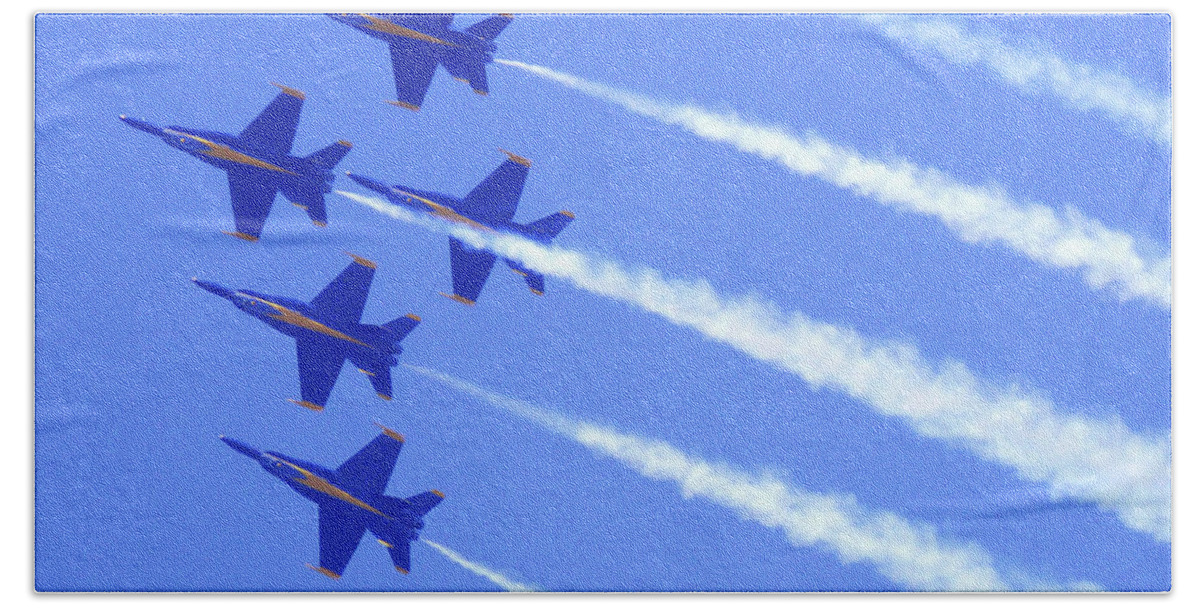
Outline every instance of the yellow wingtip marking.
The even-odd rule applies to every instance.
[[[406,441],[403,435],[387,427],[378,422],[374,423],[380,428],[385,435],[403,444]]]
[[[390,396],[381,393],[377,393],[378,396],[382,399],[386,401],[391,401],[393,398]]]
[[[445,494],[440,491],[436,489],[431,489],[430,492],[436,495],[440,498],[445,498]]]
[[[293,202],[292,204],[297,207],[306,210],[308,209],[308,206]]]
[[[463,304],[470,306],[475,306],[476,302],[457,294],[448,294],[443,292],[439,292],[439,294],[450,299]]]
[[[545,292],[536,289],[530,288],[530,291],[534,294],[539,296],[543,296]]]
[[[366,375],[371,376],[375,376],[376,374],[367,370],[359,368],[358,367],[358,371]]]
[[[455,77],[452,78],[455,80],[461,82],[470,84],[470,81],[466,79]]]
[[[352,143],[344,140],[338,140],[336,143],[343,146],[348,148],[352,148],[353,147]]]
[[[341,576],[323,567],[315,566],[309,563],[304,564],[311,569],[334,580],[337,580],[341,578]]]
[[[508,13],[499,13],[498,16],[510,19],[514,19],[515,18],[514,14]]]
[[[272,82],[271,84],[281,89],[284,93],[288,95],[299,99],[304,100],[306,96],[303,92],[298,90],[278,83]]]
[[[394,568],[401,573],[405,575],[409,575],[409,571],[398,566]]]
[[[323,221],[315,220],[313,222],[314,226],[323,228],[327,226],[327,222]],[[307,207],[304,208],[307,209]]]
[[[513,268],[515,269],[511,269],[513,273],[517,274],[524,277],[525,276],[529,276],[524,272],[520,270]]]
[[[528,159],[508,151],[501,148],[499,150],[507,155],[512,161],[517,163],[526,167],[531,167],[531,161]]]
[[[226,231],[222,231],[223,234],[229,235],[250,242],[257,242],[260,238],[238,231],[232,232]]]
[[[487,96],[490,94],[486,91],[485,91],[477,89],[473,89],[474,92],[479,95],[483,96]]]
[[[565,210],[563,210],[559,212],[559,213],[572,219],[575,219],[576,216],[573,212]]]
[[[410,313],[404,316],[407,318],[409,318],[419,323],[420,322],[422,321],[421,317],[415,314]]]
[[[361,257],[355,254],[348,251],[343,252],[353,258],[354,262],[366,267],[373,269],[377,268],[377,264],[370,260]]]
[[[293,403],[301,406],[319,412],[324,410],[324,406],[319,405],[305,400],[301,400],[289,399],[289,401]]]
[[[376,539],[378,543],[388,548],[392,548],[393,546],[392,544],[385,541],[381,539]]]
[[[414,111],[420,111],[420,106],[414,105],[413,104],[401,101],[396,101],[388,100],[387,103]]]

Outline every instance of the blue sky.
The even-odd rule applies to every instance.
[[[428,517],[425,536],[521,581],[554,590],[870,590],[905,588],[867,563],[845,564],[822,546],[796,546],[780,533],[656,480],[418,374],[396,368],[396,401],[380,403],[363,380],[345,373],[321,415],[286,403],[298,394],[292,343],[189,284],[191,275],[272,293],[311,297],[347,263],[347,249],[381,265],[363,320],[378,323],[412,311],[426,320],[405,342],[404,360],[567,415],[669,443],[694,456],[751,471],[767,471],[811,492],[854,495],[860,505],[932,525],[943,538],[981,546],[1004,575],[1062,584],[1087,580],[1107,589],[1160,590],[1169,587],[1171,547],[1089,503],[1051,499],[1044,487],[953,442],[933,439],[841,392],[813,389],[801,379],[637,308],[550,280],[545,298],[533,298],[517,278],[497,272],[472,310],[436,295],[450,286],[445,239],[331,194],[329,228],[318,232],[290,205],[277,204],[260,243],[251,246],[219,234],[231,226],[225,176],[119,123],[121,112],[156,122],[237,132],[274,96],[273,80],[308,93],[294,150],[304,155],[340,138],[356,144],[339,169],[452,194],[464,194],[513,151],[534,160],[516,220],[525,222],[566,207],[579,217],[558,240],[563,246],[679,278],[708,280],[720,294],[752,294],[872,338],[914,344],[928,361],[957,361],[991,383],[1044,395],[1062,411],[1123,424],[1149,438],[1170,432],[1170,310],[1086,285],[1077,272],[1048,268],[1001,246],[965,243],[933,218],[903,212],[506,66],[489,67],[492,95],[483,99],[441,73],[415,115],[381,103],[394,95],[384,46],[322,16],[41,17],[37,22],[36,77],[36,577],[41,589],[493,590],[496,586],[417,544],[412,576],[399,578],[382,550],[365,542],[340,582],[329,582],[301,566],[316,559],[316,509],[215,439],[224,432],[260,447],[335,466],[373,436],[377,419],[410,438],[389,488],[397,496],[437,487],[449,498]],[[1170,253],[1170,148],[1048,96],[1024,92],[979,69],[906,47],[847,17],[521,16],[501,36],[499,57],[540,65],[665,101],[688,103],[803,134],[809,131],[875,159],[903,158],[973,185],[997,185],[1015,199],[1077,210],[1160,254]],[[1170,23],[1165,17],[1042,17],[967,20],[964,27],[1121,74],[1145,90],[1170,96]]]

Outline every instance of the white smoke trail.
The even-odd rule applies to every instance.
[[[1024,479],[1047,484],[1051,498],[1071,497],[1096,502],[1101,508],[1115,512],[1126,525],[1169,543],[1171,527],[1171,473],[1169,437],[1140,437],[1116,417],[1105,421],[1059,411],[1041,395],[993,386],[975,376],[964,364],[950,360],[938,366],[924,359],[913,345],[872,341],[850,328],[815,321],[800,312],[784,313],[774,304],[749,295],[739,300],[718,295],[706,281],[667,280],[651,268],[632,272],[613,262],[556,246],[545,246],[511,234],[480,232],[423,217],[376,198],[337,191],[387,215],[450,234],[474,247],[486,248],[544,274],[565,279],[585,291],[623,301],[734,348],[751,357],[802,377],[815,389],[832,388],[864,401],[883,414],[901,417],[918,433],[964,446],[984,459],[1010,466]]]
[[[877,27],[884,36],[909,47],[936,53],[958,65],[982,65],[1004,80],[1029,92],[1053,94],[1073,108],[1084,111],[1099,110],[1119,125],[1163,144],[1170,144],[1172,125],[1171,98],[1141,88],[1126,76],[1066,60],[1050,52],[1008,46],[998,39],[980,32],[971,32],[946,18],[873,14],[860,16],[863,20]]]
[[[505,590],[511,592],[536,592],[537,588],[513,581],[501,574],[477,563],[471,561],[447,547],[427,539],[421,539],[424,543],[435,549],[452,561],[470,572],[488,579]]]
[[[631,112],[683,128],[704,139],[729,144],[740,150],[774,162],[800,175],[816,177],[890,207],[937,218],[965,243],[1001,243],[1042,265],[1058,269],[1079,270],[1093,289],[1115,288],[1122,298],[1141,298],[1166,308],[1171,308],[1171,262],[1169,256],[1142,256],[1131,235],[1109,228],[1071,208],[1061,211],[1039,204],[1019,204],[1000,188],[965,185],[936,169],[921,168],[905,160],[880,161],[867,158],[851,148],[836,145],[811,132],[799,138],[782,128],[756,124],[732,114],[719,114],[694,106],[667,103],[542,67],[509,60],[496,60],[622,107]]]
[[[767,474],[754,475],[720,463],[712,463],[689,455],[666,442],[645,438],[570,418],[523,401],[500,395],[449,375],[431,369],[405,364],[412,370],[524,418],[601,454],[618,460],[648,478],[675,482],[684,498],[699,496],[729,509],[745,519],[783,531],[793,546],[818,546],[833,553],[844,563],[869,562],[894,582],[916,590],[976,591],[1009,589],[991,563],[991,557],[978,545],[941,539],[929,524],[908,521],[894,512],[866,510],[851,495],[821,494],[798,488]],[[1015,579],[1036,589],[1049,590],[1052,586],[1017,575]],[[1071,588],[1095,589],[1094,584],[1080,583]]]

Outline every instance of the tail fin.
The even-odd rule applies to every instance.
[[[404,339],[421,321],[420,317],[413,314],[409,314],[385,323],[382,327],[394,336],[394,342],[398,342]]]
[[[330,145],[306,157],[309,161],[326,170],[331,170],[338,164],[351,148],[352,144],[343,140]]]
[[[488,18],[467,28],[464,32],[489,41],[494,40],[513,19],[512,15],[506,14],[500,14]]]
[[[545,286],[544,285],[544,275],[527,268],[515,260],[505,258],[505,262],[516,274],[521,275],[532,293],[539,296],[544,295]]]
[[[526,227],[533,237],[542,240],[549,240],[555,237],[570,223],[574,220],[575,216],[571,211],[561,211],[527,225]]]

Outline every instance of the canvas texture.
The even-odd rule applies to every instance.
[[[1171,590],[1171,16],[1164,14],[42,14],[35,17],[35,588],[40,591],[1164,591]]]

